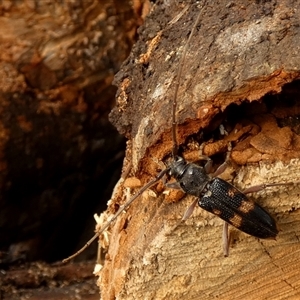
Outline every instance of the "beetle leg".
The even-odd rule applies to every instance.
[[[230,239],[229,234],[228,223],[224,221],[223,226],[222,238],[223,252],[225,257],[228,257],[229,253],[229,245]]]
[[[228,150],[226,155],[225,162],[218,167],[216,171],[212,174],[212,177],[216,177],[221,174],[226,170],[228,163],[228,162],[230,159],[231,152],[232,150],[232,146],[230,142],[228,144]]]
[[[269,187],[278,186],[288,185],[295,184],[292,182],[288,182],[290,183],[280,183],[266,184],[262,184],[254,186],[248,188],[243,191],[244,194],[253,193],[255,193],[265,189]]]
[[[180,184],[179,182],[173,182],[169,183],[165,183],[164,185],[168,188],[177,189],[181,189]]]
[[[208,174],[210,174],[212,171],[213,162],[210,157],[209,157],[205,155],[203,155],[203,149],[205,145],[205,143],[202,143],[200,146],[199,152],[199,156],[198,160],[200,161],[202,160],[206,161],[206,164],[204,166],[205,172]]]
[[[186,221],[192,214],[198,202],[198,198],[197,197],[187,209],[184,214],[182,218],[182,221]]]

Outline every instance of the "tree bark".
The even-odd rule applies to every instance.
[[[117,129],[129,138],[124,169],[131,165],[131,175],[136,177],[144,184],[157,175],[161,167],[158,161],[166,161],[172,151],[171,126],[171,109],[173,98],[174,85],[182,55],[182,50],[201,7],[205,5],[197,32],[192,38],[187,57],[184,63],[177,102],[178,140],[185,157],[192,158],[202,141],[207,142],[203,154],[212,155],[219,161],[225,157],[228,141],[232,142],[231,166],[223,176],[241,189],[262,183],[299,182],[300,175],[299,166],[299,105],[297,101],[300,91],[300,62],[299,1],[254,1],[246,3],[242,1],[231,2],[178,4],[174,1],[162,1],[155,5],[145,23],[139,30],[139,40],[115,80],[118,86],[117,105],[110,116]],[[231,227],[230,257],[224,258],[221,248],[222,220],[198,208],[186,222],[181,222],[181,218],[192,200],[188,195],[181,201],[159,184],[135,201],[127,212],[120,217],[110,230],[110,241],[99,282],[103,299],[210,299],[214,298],[231,299],[266,299],[295,298],[300,296],[298,271],[300,266],[299,238],[300,234],[299,184],[268,189],[252,196],[274,216],[281,230],[276,240],[258,240]],[[113,214],[129,197],[125,182],[116,188],[107,214]],[[229,136],[219,134],[220,123],[229,132]]]

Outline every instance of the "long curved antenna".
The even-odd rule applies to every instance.
[[[96,232],[94,236],[80,249],[75,253],[62,261],[62,263],[65,263],[79,255],[81,253],[93,243],[97,238],[99,236],[117,219],[119,215],[129,207],[133,201],[137,199],[143,192],[152,186],[160,180],[168,171],[169,173],[170,168],[166,168],[160,172],[157,176],[138,191],[130,200],[120,207],[116,214],[107,222],[103,226],[100,230]],[[177,97],[180,81],[181,74],[189,43],[194,32],[200,19],[204,5],[199,13],[199,14],[190,34],[187,42],[185,46],[182,59],[179,67],[177,76],[177,80],[175,84],[175,90],[173,103],[172,120],[172,130],[173,148],[172,152],[174,159],[178,151],[178,147],[176,135],[176,116]],[[179,15],[181,17],[187,9]],[[170,24],[174,24],[172,22],[177,22],[173,19]]]
[[[194,24],[184,48],[181,61],[179,66],[177,75],[175,83],[175,88],[173,101],[172,110],[172,140],[173,144],[172,155],[174,160],[177,155],[178,151],[177,130],[176,112],[177,108],[177,99],[180,82],[182,71],[186,56],[188,48],[189,48],[190,41],[192,37],[193,36],[199,22],[203,10],[205,6],[205,1],[202,7]]]
[[[94,236],[79,250],[75,253],[62,261],[62,263],[65,263],[79,255],[81,253],[92,244],[92,242],[106,230],[117,218],[122,212],[128,208],[133,201],[137,198],[146,190],[152,186],[162,178],[169,170],[169,168],[165,168],[167,169],[162,170],[157,176],[138,191],[130,200],[120,207],[116,214],[107,222],[106,222],[100,230],[96,232]]]

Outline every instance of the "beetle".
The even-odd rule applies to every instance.
[[[185,214],[182,220],[186,220],[191,214],[197,202],[200,207],[224,220],[223,241],[224,251],[224,255],[228,256],[228,224],[229,224],[246,233],[259,238],[276,238],[278,231],[274,218],[263,208],[251,199],[245,194],[257,192],[268,187],[290,184],[286,183],[264,184],[251,187],[246,190],[242,191],[217,176],[224,172],[231,153],[231,145],[229,145],[229,150],[225,162],[212,173],[212,162],[209,157],[202,155],[198,159],[206,161],[206,165],[202,166],[192,163],[187,162],[184,158],[178,155],[177,130],[176,112],[178,91],[180,84],[182,69],[190,41],[198,25],[205,3],[198,15],[184,48],[181,61],[178,68],[177,79],[174,86],[174,94],[172,106],[172,136],[173,146],[171,163],[164,169],[152,180],[145,185],[130,199],[126,203],[122,205],[112,218],[101,227],[96,233],[79,251],[62,261],[67,262],[82,252],[116,220],[120,215],[124,211],[145,191],[167,175],[175,178],[177,182],[165,184],[170,187],[182,189],[185,193],[197,197]]]
[[[211,168],[211,158],[204,156],[200,158],[207,161],[204,167],[193,163],[188,163],[183,157],[177,156],[171,164],[168,171],[170,176],[175,178],[176,182],[169,185],[169,187],[176,188],[181,188],[185,193],[195,196],[195,200],[185,214],[182,220],[186,220],[191,214],[197,202],[200,207],[224,220],[223,239],[223,246],[224,256],[228,256],[229,249],[228,230],[228,224],[229,224],[248,234],[261,239],[275,239],[278,233],[278,231],[275,220],[267,211],[254,201],[246,196],[246,194],[260,191],[268,187],[286,185],[291,183],[285,183],[263,184],[254,186],[242,191],[226,181],[218,177],[226,168],[227,162],[223,163],[214,173],[210,174]],[[229,158],[230,152],[228,152],[226,161]]]

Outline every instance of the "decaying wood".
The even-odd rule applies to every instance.
[[[47,264],[43,262],[35,262],[33,263],[28,263],[22,267],[15,265],[6,270],[2,269],[1,272],[1,283],[0,290],[1,300],[12,300],[27,299],[31,300],[36,299],[47,299],[58,300],[77,299],[79,298],[93,300],[99,299],[99,295],[94,281],[93,270],[93,262],[75,263],[67,265],[51,264]]]
[[[224,176],[242,189],[260,183],[300,181],[299,133],[297,117],[300,111],[297,102],[300,92],[300,60],[299,3],[295,1],[251,1],[246,4],[242,1],[223,2],[206,5],[197,33],[192,40],[183,70],[178,99],[178,139],[184,150],[186,156],[194,152],[199,130],[214,131],[223,121],[231,124],[228,136],[207,145],[204,149],[205,154],[225,153],[228,140],[233,142],[232,165]],[[300,267],[300,216],[299,185],[269,189],[255,196],[256,200],[275,217],[281,230],[276,240],[259,240],[231,228],[230,256],[224,259],[221,247],[222,221],[198,208],[190,219],[183,224],[180,220],[192,199],[188,197],[171,204],[168,190],[164,192],[161,184],[141,196],[121,218],[111,228],[110,241],[103,268],[99,277],[102,299],[266,299],[295,299],[300,296],[298,271]],[[132,163],[132,174],[144,183],[157,174],[161,166],[158,162],[164,160],[172,150],[170,115],[174,82],[183,47],[202,4],[191,3],[185,14],[180,15],[187,3],[178,4],[174,1],[161,1],[155,6],[140,31],[139,41],[115,80],[119,88],[117,105],[110,117],[113,122],[130,140],[127,151],[127,160]],[[127,196],[128,190],[121,186],[112,201],[109,209],[112,214]]]
[[[90,217],[97,208],[92,205],[105,205],[103,190],[110,186],[108,193],[112,190],[113,176],[117,179],[119,166],[117,162],[123,154],[123,140],[109,122],[107,116],[115,101],[114,97],[116,89],[112,84],[113,76],[128,55],[136,34],[136,27],[142,22],[137,12],[143,10],[142,1],[135,1],[134,8],[131,1],[31,1],[0,1],[0,8],[0,204],[0,251],[9,252],[9,261],[18,260],[20,255],[10,249],[22,248],[21,255],[29,260],[41,259],[56,260],[67,256],[76,246],[84,229],[87,218],[91,219],[89,234],[93,226],[93,221]]]

